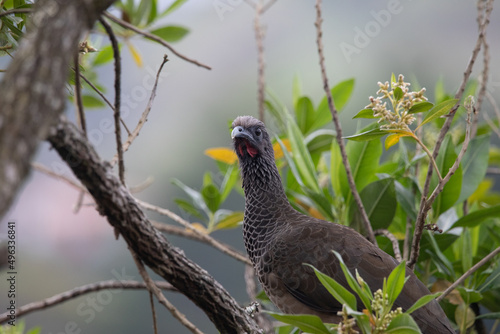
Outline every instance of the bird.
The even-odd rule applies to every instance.
[[[268,297],[281,312],[288,314],[310,314],[319,316],[324,323],[338,323],[341,319],[337,313],[342,310],[342,304],[335,299],[318,280],[312,268],[303,264],[309,264],[331,277],[343,286],[350,290],[345,276],[333,251],[338,252],[348,268],[354,275],[355,269],[373,292],[382,288],[384,280],[399,263],[391,256],[369,241],[354,229],[341,224],[318,219],[299,212],[292,207],[287,198],[275,160],[271,139],[263,122],[251,116],[239,116],[233,121],[231,135],[235,151],[238,158],[245,200],[245,207],[243,225],[243,237],[246,250],[255,270],[256,275]],[[425,306],[415,311],[411,315],[423,333],[455,333],[446,315],[438,303],[434,300]],[[407,267],[405,275],[409,277],[394,304],[394,308],[399,307],[404,311],[411,307],[419,298],[430,293],[426,286],[419,280],[412,270]],[[358,309],[362,311],[362,304],[358,298]]]

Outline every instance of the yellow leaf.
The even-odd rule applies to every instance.
[[[401,133],[394,133],[388,136],[387,137],[385,141],[385,149],[387,150],[391,147],[399,142],[399,139],[402,137],[409,136],[413,135],[410,133],[405,132]]]
[[[142,67],[143,63],[142,61],[142,57],[137,49],[131,43],[127,41],[127,43],[126,43],[133,58],[138,67]]]
[[[204,151],[205,155],[206,155],[217,161],[219,161],[228,164],[234,164],[237,160],[238,159],[236,153],[231,149],[223,147],[220,147],[216,148],[211,148]]]
[[[275,154],[275,159],[279,159],[283,157],[284,155],[280,145],[277,141],[273,146],[273,147]],[[291,145],[289,139],[286,138],[282,140],[282,141],[288,152],[292,151],[291,150]]]
[[[229,229],[234,228],[240,226],[243,221],[244,217],[244,213],[242,212],[234,212],[223,219],[217,224],[215,229],[217,230],[222,229]]]
[[[192,227],[200,232],[202,232],[204,234],[208,234],[208,230],[202,225],[203,224],[197,223],[196,222],[191,224]],[[187,230],[191,232],[188,228]]]

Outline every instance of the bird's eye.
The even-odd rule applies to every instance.
[[[260,136],[262,132],[260,129],[257,129],[255,132],[256,136]]]

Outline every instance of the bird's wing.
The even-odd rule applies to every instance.
[[[339,252],[347,266],[354,275],[355,268],[372,289],[377,289],[382,287],[383,280],[397,264],[395,260],[367,241],[360,235],[349,228],[336,224],[308,218],[305,222],[279,235],[274,243],[268,247],[268,255],[271,272],[281,279],[287,291],[299,301],[315,310],[330,313],[340,311],[342,307],[318,280],[312,268],[303,264],[310,264],[322,272],[333,278],[339,283],[350,290],[339,263],[332,250]],[[358,298],[358,309],[364,308]]]

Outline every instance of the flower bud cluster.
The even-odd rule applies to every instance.
[[[377,97],[369,96],[370,104],[365,107],[373,110],[373,116],[379,119],[378,123],[384,123],[381,127],[381,129],[402,129],[407,130],[411,124],[415,121],[415,117],[408,111],[417,103],[425,101],[428,99],[424,96],[426,90],[423,87],[419,92],[410,91],[409,89],[410,83],[404,82],[404,76],[400,74],[398,77],[397,81],[390,83],[386,81],[385,83],[378,82],[379,89],[377,92]],[[392,103],[392,110],[387,107],[387,101],[382,100],[387,99]]]

